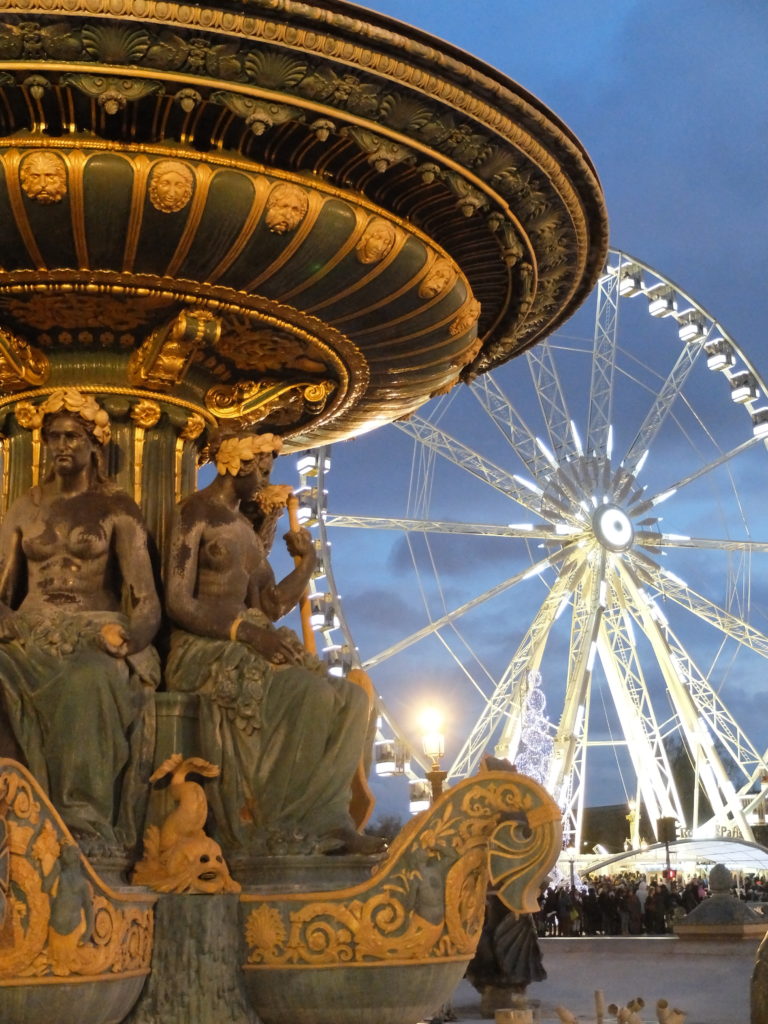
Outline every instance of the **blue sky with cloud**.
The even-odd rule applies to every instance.
[[[536,4],[507,0],[379,0],[368,7],[445,39],[501,70],[549,106],[581,139],[596,166],[606,193],[613,246],[632,254],[678,284],[720,320],[764,375],[768,375],[765,325],[768,320],[768,60],[768,15],[758,0],[595,3],[584,0],[554,0]],[[403,537],[337,530],[333,537],[335,576],[364,659],[417,627],[426,601],[436,615],[519,570],[543,552],[494,539],[439,538],[430,549],[441,570],[438,583],[415,583]],[[331,510],[384,515],[405,515],[412,455],[411,442],[394,428],[336,446],[329,481]],[[760,444],[733,466],[734,487],[713,476],[666,503],[664,529],[709,536],[744,535],[743,516],[753,537],[768,540],[764,495],[768,454]],[[378,668],[373,677],[401,719],[407,719],[429,695],[439,696],[448,708],[449,761],[482,702],[457,661],[435,640]],[[659,489],[687,471],[681,467],[707,457],[705,434],[697,436],[695,453],[689,440],[697,421],[710,421],[722,444],[749,437],[748,416],[729,401],[726,380],[703,369],[700,384],[691,386],[691,407],[660,437],[648,463],[648,481]],[[502,670],[546,590],[535,578],[473,616],[472,628],[490,678]],[[667,368],[668,345],[676,343],[674,324],[649,324],[645,313],[628,313],[621,341],[645,363],[622,408],[625,445]],[[702,641],[702,668],[715,659],[715,676],[736,716],[754,722],[758,746],[768,743],[768,729],[754,713],[767,687],[762,664],[752,658],[736,658],[710,637]],[[458,483],[436,480],[436,503],[445,518],[493,523],[521,522],[531,517],[485,489]],[[715,600],[724,583],[727,559],[722,553],[675,555],[686,581]],[[504,386],[535,421],[536,408],[524,359],[504,367]],[[486,444],[504,460],[504,446],[485,438],[470,401],[463,399],[457,418],[466,444]],[[761,628],[767,628],[768,572],[753,566],[753,615]],[[590,313],[581,313],[559,333],[562,347],[583,348],[591,335]],[[568,637],[559,632],[552,639],[551,674],[561,677]],[[568,370],[569,399],[581,417],[585,390]],[[383,793],[382,810],[404,809],[403,786]],[[621,787],[605,785],[598,794],[602,800],[622,799]],[[557,718],[560,695],[552,679],[548,711]],[[288,458],[275,475],[290,480]],[[423,538],[414,538],[413,546],[424,554]],[[680,627],[694,643],[691,626]]]

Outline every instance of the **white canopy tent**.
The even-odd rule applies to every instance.
[[[738,839],[724,838],[699,838],[681,839],[669,844],[669,860],[671,868],[689,874],[701,872],[706,873],[716,864],[723,864],[734,872],[745,874],[756,873],[768,874],[768,849],[755,843]],[[624,870],[645,872],[662,871],[667,865],[666,845],[661,842],[642,849],[636,849],[592,860],[587,867],[582,861],[579,866],[581,873],[616,874]]]

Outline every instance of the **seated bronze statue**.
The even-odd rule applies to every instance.
[[[212,442],[209,453],[219,472],[211,484],[181,502],[173,530],[166,580],[167,610],[178,629],[173,632],[166,674],[167,689],[201,694],[197,754],[221,767],[221,776],[206,789],[220,840],[229,858],[244,854],[346,851],[368,853],[382,848],[380,840],[358,834],[349,815],[350,785],[363,749],[370,711],[367,694],[352,682],[328,675],[321,661],[307,652],[293,631],[273,625],[297,603],[310,579],[316,560],[311,536],[307,530],[290,530],[284,540],[297,565],[282,581],[276,582],[260,535],[241,509],[267,487],[280,439],[272,435],[238,434]]]
[[[0,534],[0,752],[23,762],[34,774],[76,838],[116,851],[133,844],[142,825],[140,818],[146,779],[138,778],[141,719],[152,689],[160,682],[157,657],[150,645],[160,621],[160,606],[155,588],[143,518],[134,500],[105,480],[100,449],[109,439],[109,417],[93,397],[69,389],[51,394],[39,407],[20,402],[16,416],[25,426],[41,428],[48,468],[43,480],[11,505]]]

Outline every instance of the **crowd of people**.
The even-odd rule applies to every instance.
[[[621,936],[664,935],[672,932],[674,923],[692,911],[709,895],[706,880],[695,876],[685,881],[652,877],[648,881],[644,875],[626,873],[614,876],[588,877],[582,885],[562,883],[543,887],[539,900],[540,909],[536,917],[538,937],[559,936]],[[759,878],[744,879],[743,885],[735,894],[746,900],[756,901],[768,900],[768,885]]]

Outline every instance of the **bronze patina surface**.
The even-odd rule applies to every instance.
[[[434,394],[510,358],[550,332],[586,298],[604,257],[607,231],[601,188],[589,159],[571,132],[533,97],[492,69],[439,40],[347,3],[255,0],[198,5],[144,0],[3,0],[0,7],[0,382],[7,393],[47,386],[108,384],[186,403],[210,424],[216,421],[261,422],[295,449],[352,435],[409,413]]]

